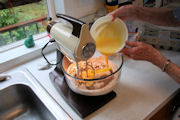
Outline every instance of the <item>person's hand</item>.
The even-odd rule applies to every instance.
[[[128,44],[129,48],[126,47],[119,52],[121,52],[128,56],[129,57],[135,60],[145,60],[150,62],[156,65],[161,68],[163,67],[163,65],[167,60],[160,52],[150,45],[142,42],[136,42],[138,41],[132,42],[127,41],[126,44],[127,46]]]
[[[113,20],[112,20],[113,22],[116,18],[117,17],[118,17],[123,20],[138,20],[138,7],[131,5],[126,5],[124,6],[123,6],[119,8],[108,14],[109,16],[110,14],[113,18]]]
[[[130,5],[126,5],[119,8],[108,14],[109,16],[110,14],[113,18],[112,21],[113,21],[118,17],[123,20],[133,20],[145,22],[150,23],[155,25],[164,26],[180,26],[180,21],[176,20],[176,18],[174,17],[172,9],[166,8],[155,8],[141,7]]]

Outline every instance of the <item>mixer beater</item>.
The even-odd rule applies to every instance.
[[[86,87],[91,87],[94,83],[98,82],[93,80],[100,78],[98,77],[101,73],[101,77],[105,77],[108,76],[108,75],[113,73],[113,72],[112,68],[108,65],[108,57],[106,56],[107,57],[101,56],[105,59],[101,59],[101,62],[99,63],[100,62],[92,59],[97,59],[99,58],[95,57],[89,59],[85,61],[83,61],[71,63],[73,66],[72,68],[71,64],[68,70],[67,70],[70,75],[74,77],[75,81],[73,82],[75,82],[75,86],[79,87],[81,84],[85,84]],[[75,72],[72,71],[74,70]],[[109,74],[106,73],[108,72]],[[103,75],[104,74],[106,75]]]

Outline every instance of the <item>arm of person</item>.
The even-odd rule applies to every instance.
[[[170,62],[167,67],[166,69],[166,73],[170,76],[180,84],[180,68],[176,65],[174,63]]]
[[[124,20],[134,20],[141,21],[157,25],[162,26],[180,26],[180,21],[178,21],[175,17],[173,13],[173,10],[168,8],[153,8],[143,7],[139,7],[131,5],[125,5],[127,6],[123,6],[110,13],[113,17],[113,21],[116,17],[118,17]]]
[[[142,42],[131,42],[127,41],[126,44],[131,47],[129,48],[125,48],[120,52],[122,52],[129,57],[136,60],[145,60],[150,62],[155,65],[161,69],[163,69],[164,65],[167,61],[167,58],[165,57],[157,50],[150,45],[146,44]],[[177,82],[180,84],[180,67],[179,67],[173,63],[171,62],[170,61],[168,65],[167,63],[167,66],[164,72],[165,72]]]

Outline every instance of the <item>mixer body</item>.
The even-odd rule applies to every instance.
[[[57,45],[57,49],[63,53],[64,55],[73,60],[77,62],[82,60],[86,60],[93,56],[94,52],[95,52],[96,48],[95,42],[91,35],[89,30],[88,25],[83,22],[69,16],[61,14],[57,14],[57,18],[61,18],[71,23],[73,27],[72,28],[65,24],[61,22],[57,21],[53,21],[48,24],[47,29],[47,30],[51,36],[55,39]]]

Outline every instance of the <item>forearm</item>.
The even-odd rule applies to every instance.
[[[176,65],[174,63],[170,62],[167,66],[165,70],[165,72],[177,82],[180,84],[180,68]],[[167,60],[167,58],[166,58],[160,53],[158,54],[161,54],[157,57],[156,58],[152,63],[159,67],[161,69],[162,69],[164,65]]]
[[[180,26],[180,22],[176,20],[173,14],[173,11],[171,9],[165,8],[153,8],[141,7],[137,7],[137,20],[143,21],[146,22],[157,25],[162,26]]]
[[[180,84],[180,68],[176,65],[174,63],[170,62],[167,67],[165,72],[175,80]]]

